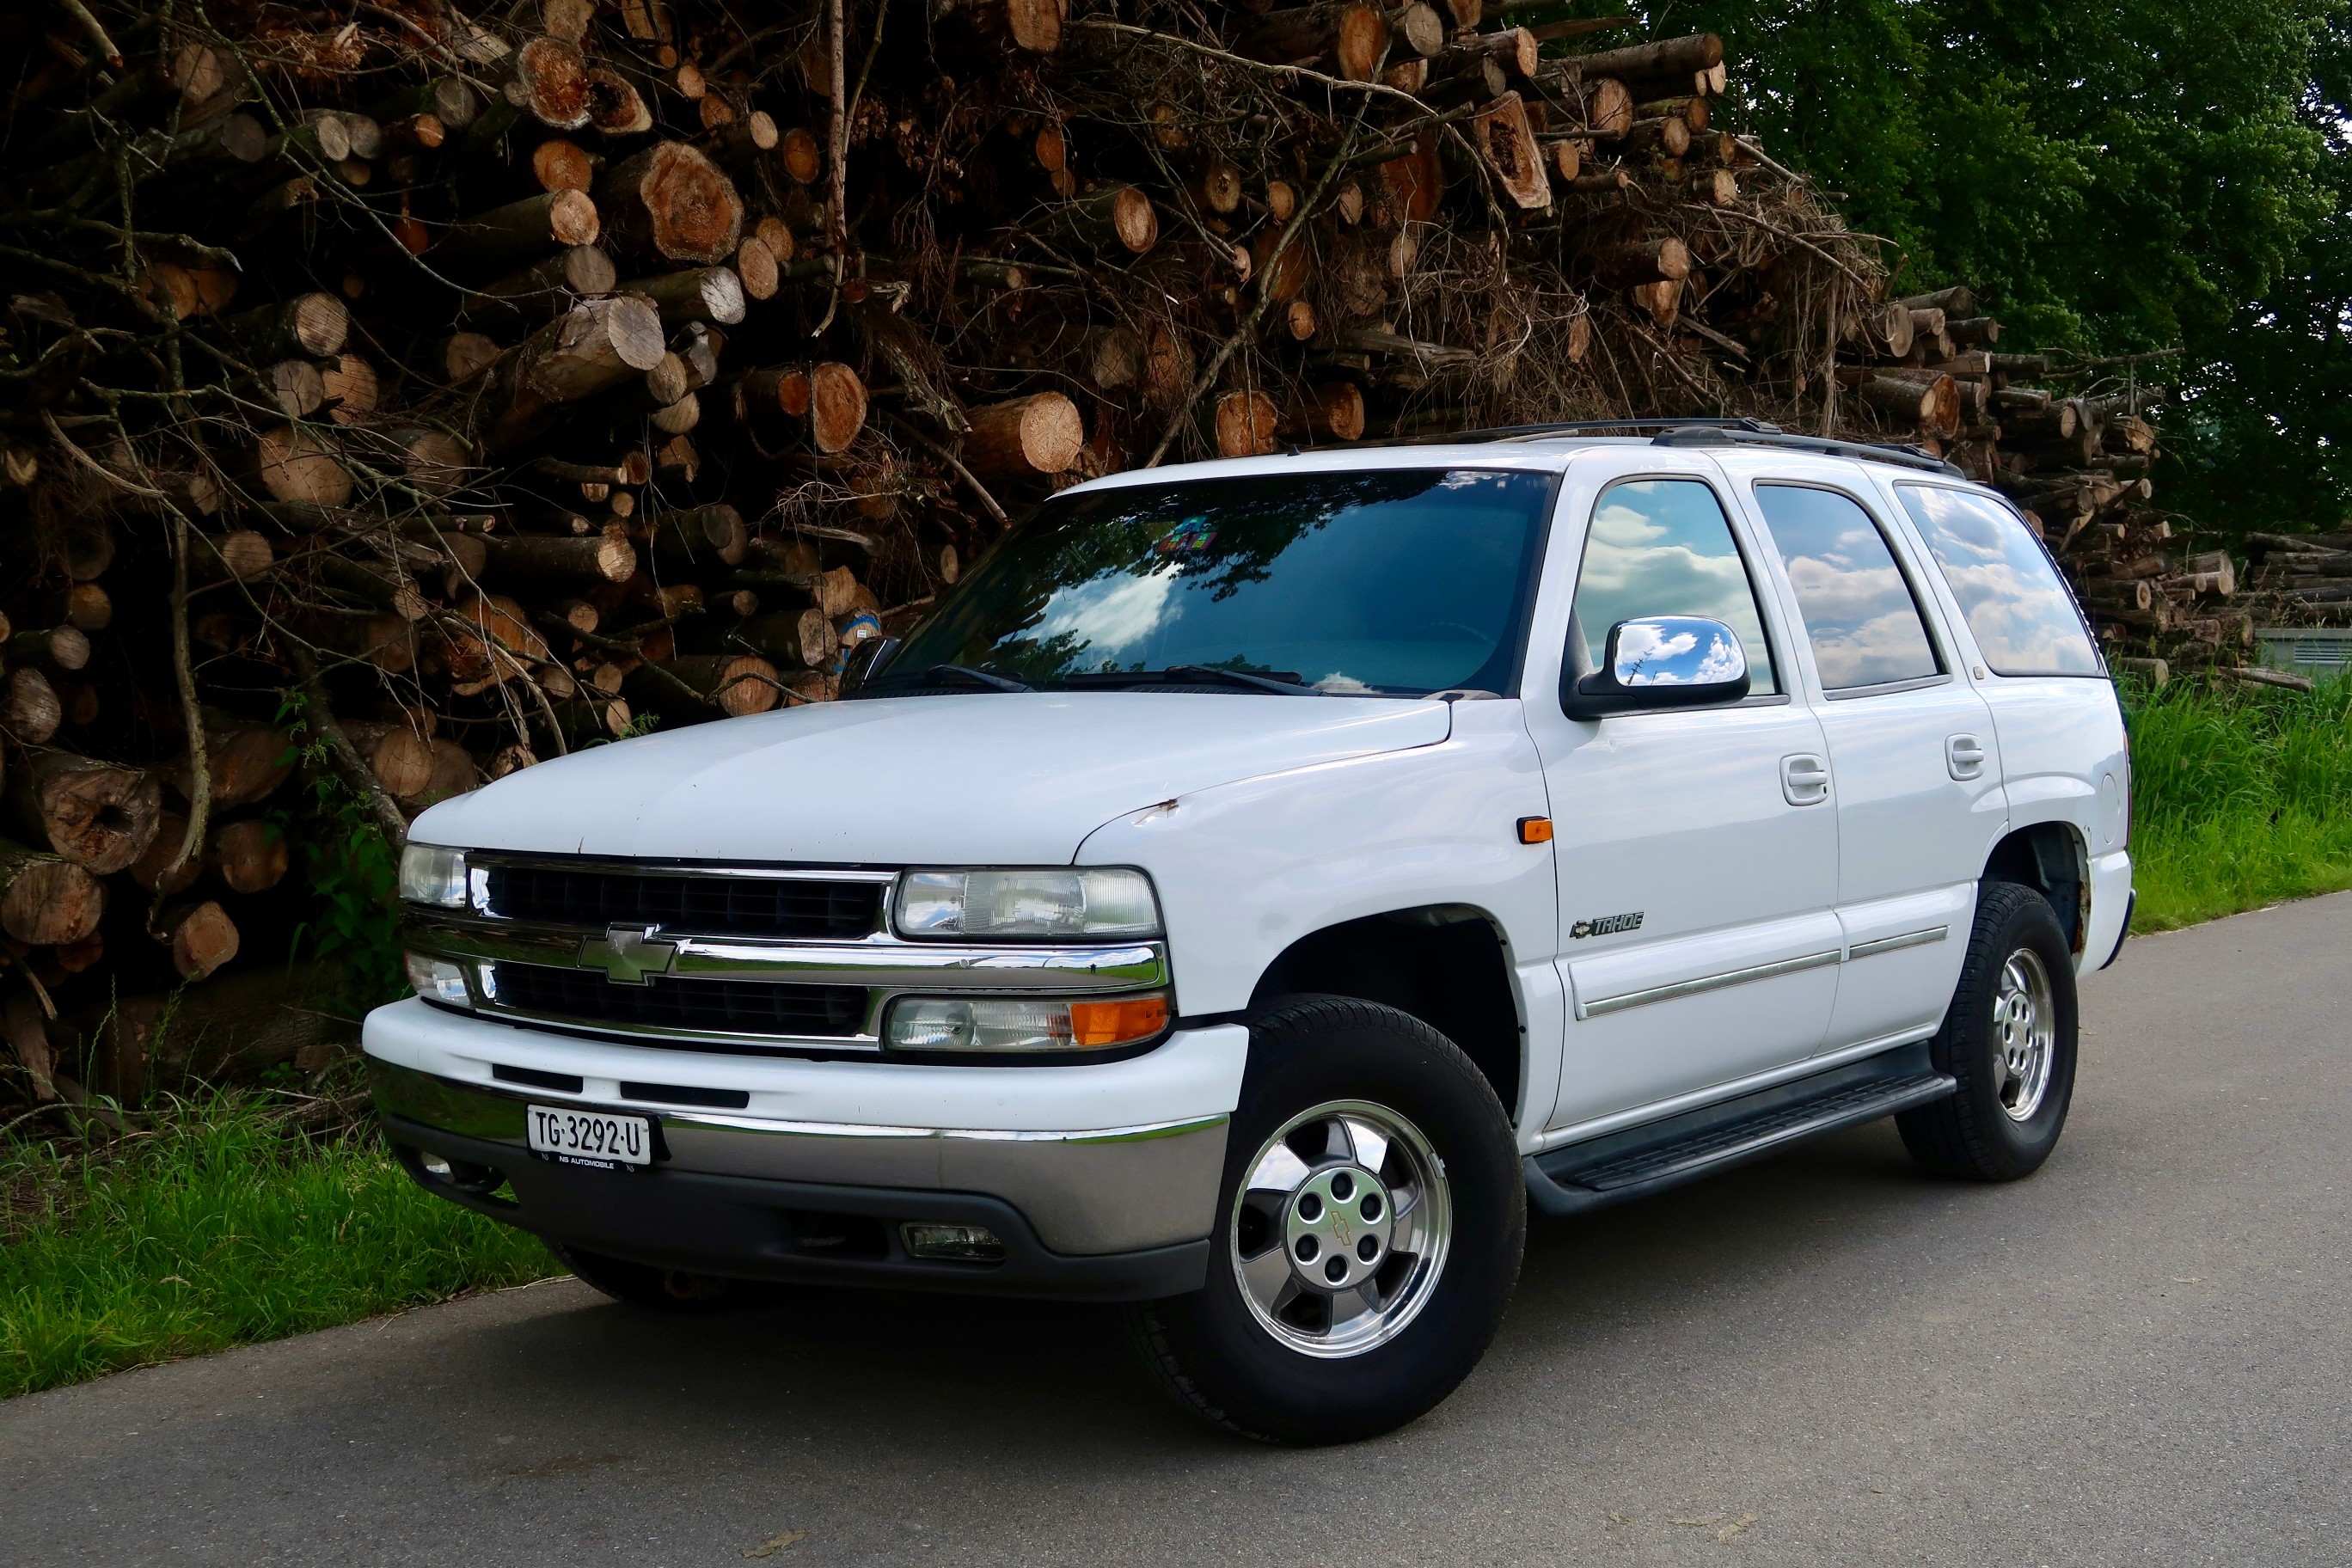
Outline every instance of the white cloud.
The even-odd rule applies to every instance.
[[[1719,684],[1730,682],[1744,673],[1746,666],[1744,655],[1736,643],[1721,636],[1715,637],[1694,678],[1696,684]]]
[[[1090,656],[1109,658],[1165,628],[1182,614],[1182,606],[1169,604],[1180,580],[1177,572],[1161,569],[1140,576],[1112,575],[1058,590],[1048,602],[1033,637],[1042,644],[1066,634],[1075,637]]]

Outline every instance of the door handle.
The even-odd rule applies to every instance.
[[[1949,774],[1955,781],[1967,781],[1976,779],[1981,775],[1988,756],[1979,738],[1972,734],[1961,733],[1948,736],[1944,748]]]
[[[1822,803],[1829,798],[1831,784],[1829,769],[1822,756],[1801,753],[1783,757],[1780,762],[1780,777],[1785,799],[1790,805],[1801,806]]]

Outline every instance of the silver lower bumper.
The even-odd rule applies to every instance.
[[[1201,1240],[1211,1231],[1223,1163],[1228,1118],[1222,1114],[1168,1123],[1075,1131],[1013,1131],[782,1121],[730,1113],[613,1106],[658,1121],[667,1152],[663,1170],[721,1177],[908,1191],[976,1194],[1002,1200],[1024,1215],[1044,1247],[1059,1255],[1087,1256],[1133,1252]],[[525,1152],[524,1110],[530,1092],[457,1083],[378,1059],[371,1059],[378,1110],[404,1122]],[[578,1103],[568,1097],[542,1095],[540,1102]]]

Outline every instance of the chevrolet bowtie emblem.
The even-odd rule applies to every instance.
[[[667,973],[677,951],[677,944],[651,941],[659,927],[613,926],[603,937],[591,937],[583,941],[577,962],[578,967],[602,970],[610,983],[640,985],[649,984],[649,976]]]

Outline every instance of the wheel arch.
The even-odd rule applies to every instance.
[[[1992,847],[1980,879],[2013,882],[2037,890],[2049,901],[2074,953],[2083,953],[2090,924],[2091,882],[2088,845],[2080,828],[2069,821],[2053,820],[2015,826]]]
[[[1516,1124],[1526,1079],[1526,1016],[1513,976],[1509,951],[1501,922],[1482,908],[1462,904],[1431,904],[1402,908],[1334,923],[1299,936],[1268,963],[1253,988],[1249,1011],[1259,1014],[1286,995],[1311,994],[1345,995],[1393,1007],[1429,1025],[1459,1047],[1486,1079]]]

